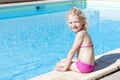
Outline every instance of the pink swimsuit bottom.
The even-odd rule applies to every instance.
[[[76,64],[77,67],[81,73],[88,73],[93,71],[94,69],[94,65],[87,64],[83,62],[79,61],[77,61]],[[92,45],[88,46],[80,46],[80,48],[92,48],[94,46]]]
[[[80,72],[83,73],[88,73],[93,71],[94,69],[94,65],[87,64],[83,62],[79,61],[75,63],[77,64],[76,65]]]

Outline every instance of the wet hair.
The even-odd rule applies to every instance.
[[[73,15],[74,16],[75,15],[79,17],[77,18],[81,19],[79,20],[83,22],[84,20],[83,29],[87,30],[88,27],[87,24],[86,18],[83,12],[79,9],[75,7],[71,9],[67,12],[67,17],[66,15],[67,21],[69,16],[69,15]]]

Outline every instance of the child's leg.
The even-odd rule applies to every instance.
[[[69,70],[75,71],[79,72],[79,71],[76,66],[76,63],[77,59],[75,58],[73,58],[71,65],[70,64]],[[56,65],[55,70],[59,70],[64,67],[66,60],[67,59],[63,59],[59,61]]]
[[[80,72],[76,65],[76,62],[74,62],[70,65],[69,70],[77,72]]]
[[[78,61],[75,57],[74,59],[73,57],[72,62],[77,62]],[[66,61],[68,59],[65,58],[61,60],[60,59],[60,63],[62,61]]]
[[[62,68],[64,67],[65,63],[66,60],[64,60],[66,59],[62,60],[57,63],[56,64],[55,70],[59,70],[58,71]]]

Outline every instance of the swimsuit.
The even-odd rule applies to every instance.
[[[94,69],[94,65],[89,64],[79,61],[76,62],[76,67],[78,68],[81,73],[88,73],[93,71]],[[80,46],[80,48],[92,48],[94,46],[92,45],[90,46]]]
[[[94,46],[92,45],[88,46],[81,46],[78,48],[92,48]]]
[[[94,65],[89,64],[79,61],[77,61],[76,64],[77,67],[81,73],[88,73],[93,71],[94,69]]]

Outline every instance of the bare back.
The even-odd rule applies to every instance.
[[[82,31],[81,33],[83,34],[83,39],[81,44],[79,48],[78,49],[78,60],[79,60],[88,64],[92,64],[93,66],[94,62],[94,50],[92,41],[89,35],[86,31]]]

